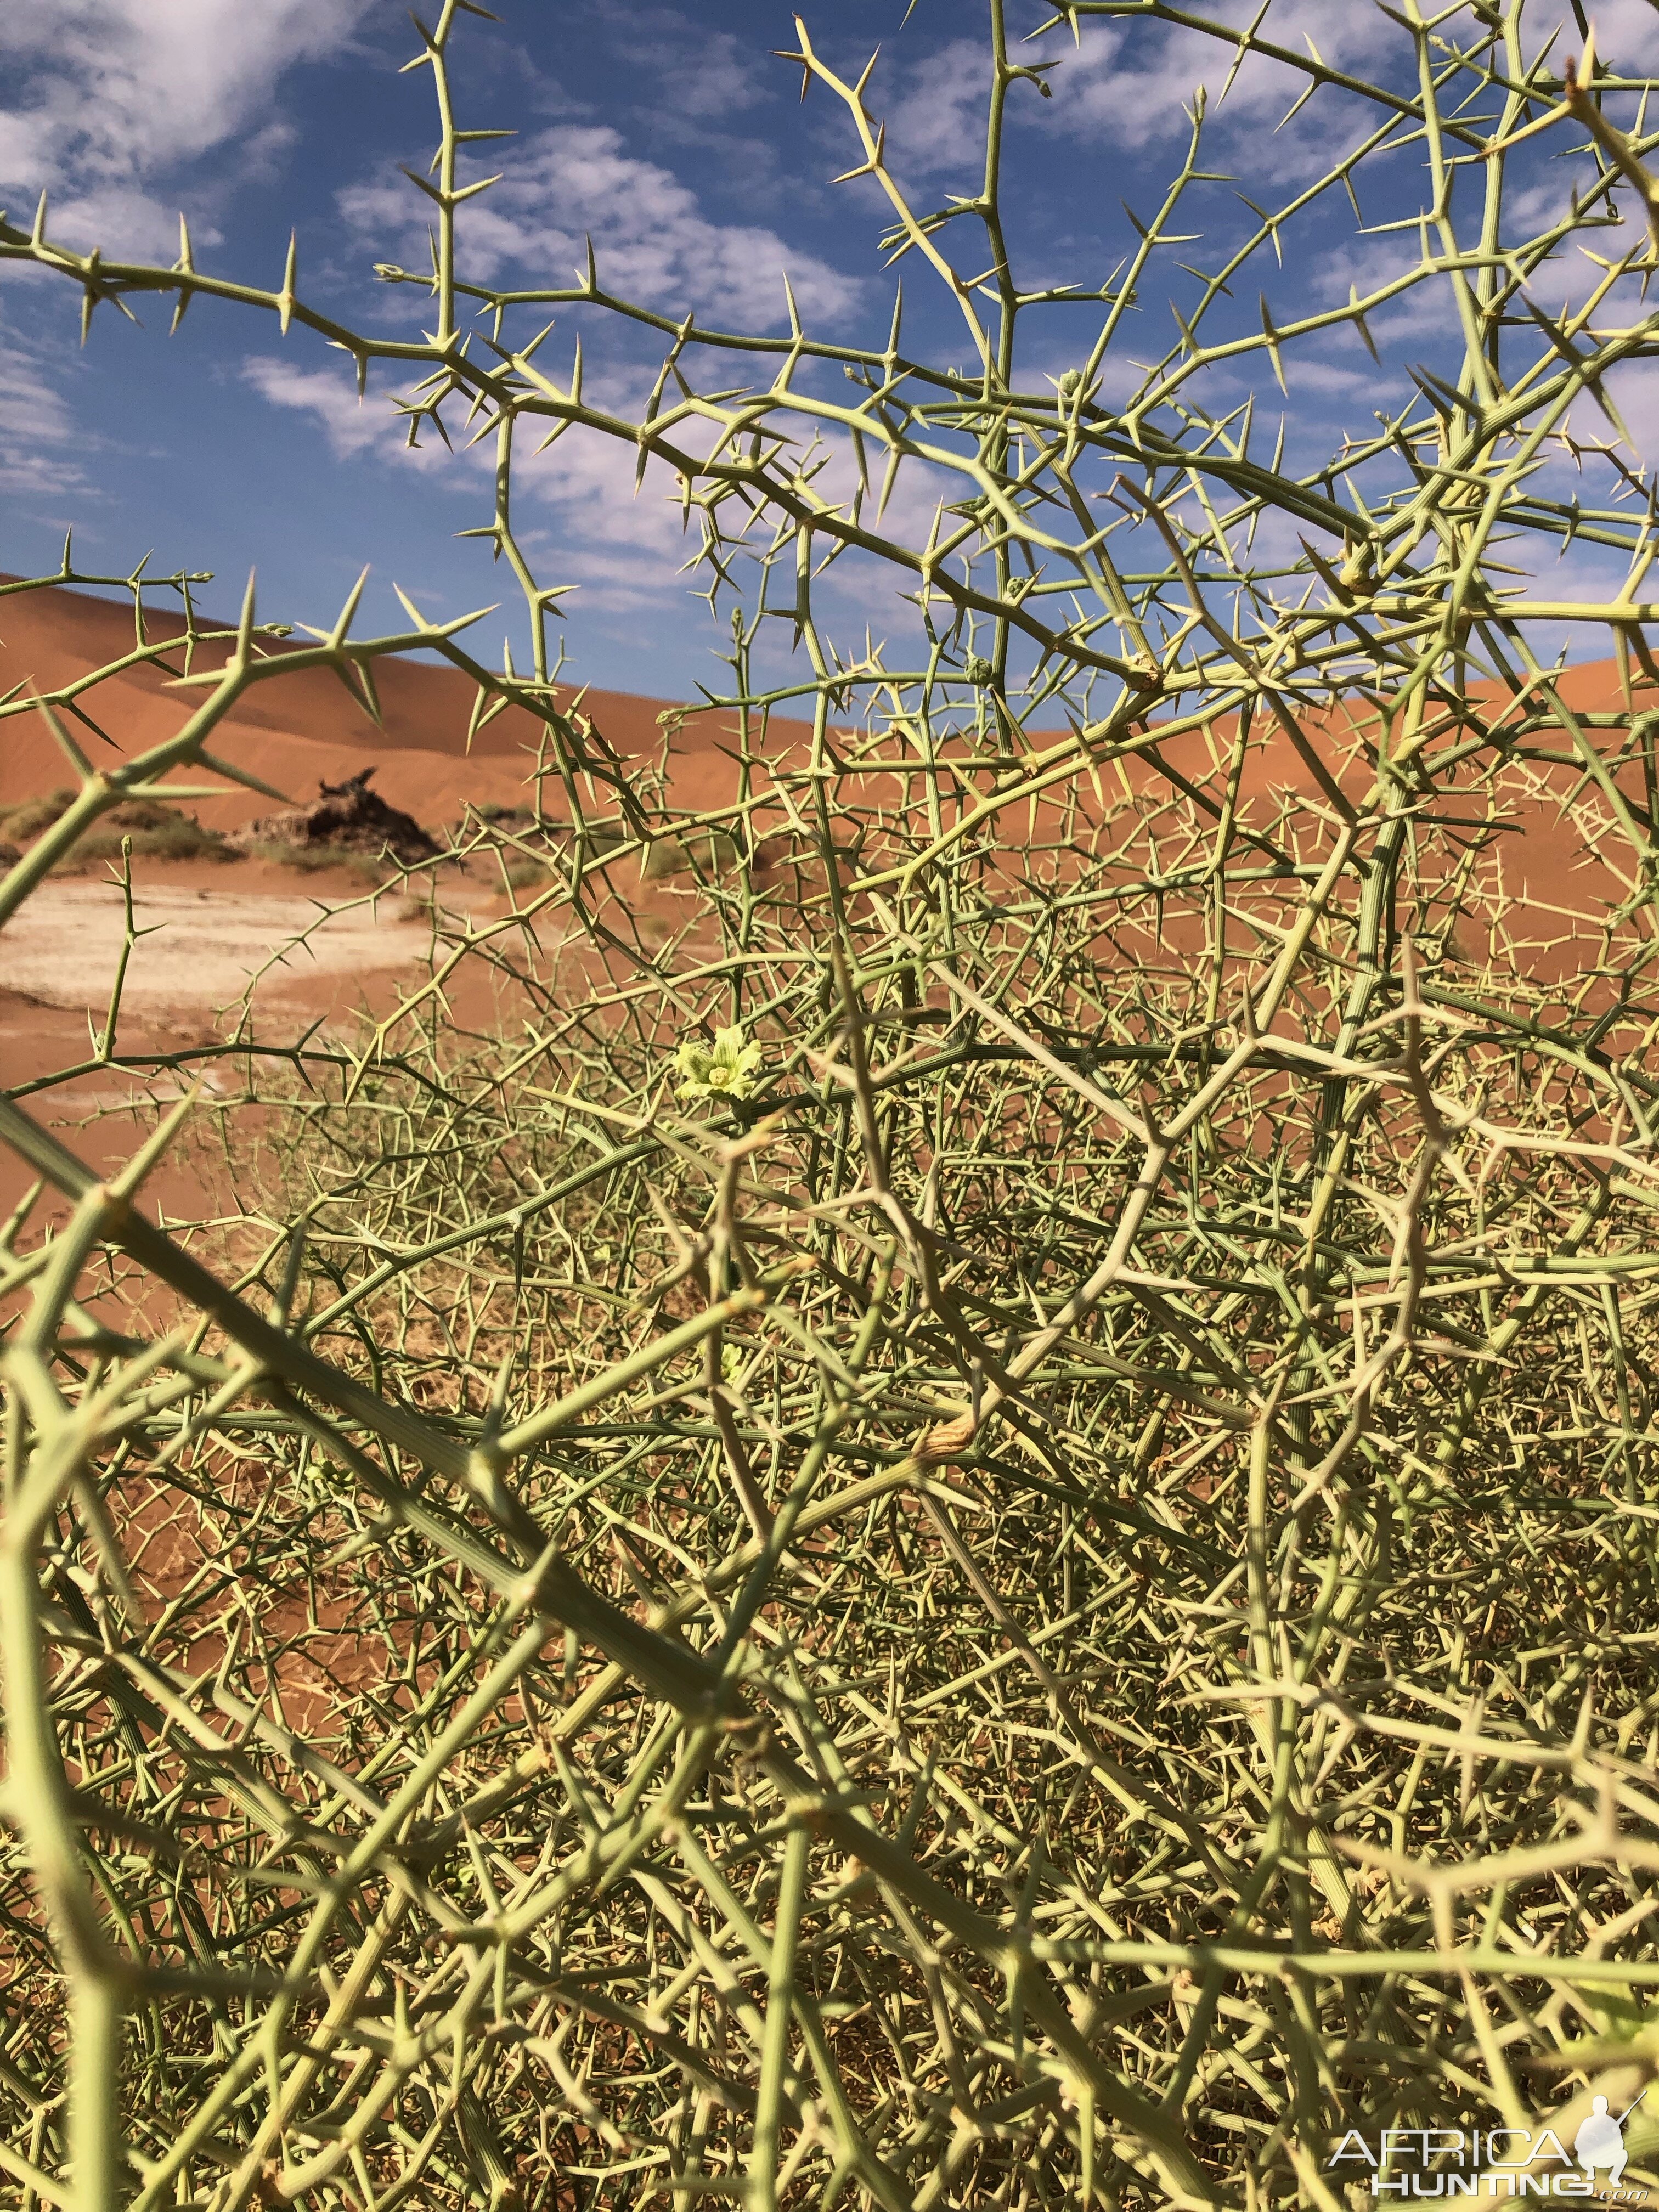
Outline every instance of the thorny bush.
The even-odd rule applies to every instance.
[[[112,809],[241,768],[210,748],[252,688],[327,665],[373,704],[378,659],[435,649],[540,731],[525,817],[471,820],[458,851],[502,884],[495,919],[458,924],[434,885],[431,981],[356,1039],[283,1043],[244,1013],[214,1049],[147,1057],[111,1013],[88,1060],[0,1102],[0,1133],[46,1184],[5,1241],[8,1422],[0,1613],[7,1753],[0,2160],[10,2202],[105,2208],[866,2204],[900,2208],[1340,2203],[1350,2128],[1574,2126],[1597,2094],[1628,2106],[1655,2069],[1659,1480],[1653,1449],[1659,791],[1650,502],[1618,373],[1657,355],[1646,80],[1543,34],[1519,0],[1379,14],[1370,82],[1275,30],[1153,0],[1065,0],[1047,24],[988,0],[983,190],[919,214],[887,154],[879,76],[842,76],[801,33],[797,61],[890,210],[889,250],[956,320],[948,341],[914,306],[867,344],[813,327],[732,333],[610,292],[604,268],[510,295],[465,276],[464,204],[479,190],[447,73],[467,0],[447,0],[418,54],[440,95],[431,270],[379,271],[431,297],[425,334],[382,337],[312,307],[293,256],[278,288],[73,252],[40,216],[0,228],[0,252],[110,306],[237,307],[404,379],[410,435],[469,425],[498,448],[489,541],[523,586],[534,648],[526,672],[476,659],[463,621],[360,640],[351,605],[309,645],[201,617],[191,577],[132,580],[134,653],[185,686],[177,736],[114,765],[94,735],[99,679],[0,708],[51,718],[80,786],[0,882],[2,922]],[[509,500],[516,452],[548,434],[617,441],[677,490],[732,636],[728,791],[696,812],[569,708]],[[1106,286],[1024,289],[1003,166],[1009,114],[1109,29],[1125,69],[1220,50],[1225,85]],[[155,1119],[126,1172],[100,1182],[51,1124],[55,1091],[92,1070],[138,1085]],[[662,369],[641,415],[613,410],[531,333],[547,317],[662,336]],[[1275,398],[1340,346],[1372,349],[1376,428],[1318,453]],[[1297,113],[1232,199],[1203,165],[1233,86],[1278,75]],[[162,1154],[208,1130],[241,1209],[166,1229],[142,1193]],[[823,612],[836,561],[898,575],[894,647],[838,649]],[[1382,243],[1346,299],[1279,273],[1348,204]],[[1651,2103],[1631,2120],[1632,2187],[1659,2138]],[[1604,597],[1547,597],[1565,550]],[[1168,351],[1145,352],[1158,285],[1177,307]],[[497,1021],[450,1013],[488,973]]]

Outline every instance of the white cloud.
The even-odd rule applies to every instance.
[[[1159,25],[1123,26],[1083,20],[1076,43],[1063,28],[1013,48],[1011,59],[1044,70],[1052,95],[1044,100],[1029,83],[1012,87],[1007,114],[1014,128],[1035,125],[1050,133],[1095,140],[1113,149],[1136,150],[1188,125],[1185,112],[1199,84],[1207,86],[1212,102],[1225,80],[1235,49],[1218,39]],[[873,114],[886,122],[889,152],[898,174],[973,173],[982,165],[990,87],[989,52],[983,38],[964,37],[949,41],[885,83],[878,75],[866,98]],[[1274,0],[1261,35],[1299,51],[1310,31],[1327,61],[1350,66],[1376,52],[1392,28],[1376,9],[1353,0],[1337,9],[1330,0]],[[1273,62],[1251,58],[1239,70],[1223,113],[1231,120],[1257,122],[1270,106],[1288,107],[1305,81]],[[1242,0],[1214,12],[1225,21],[1239,15]],[[1244,23],[1256,12],[1252,3],[1242,10]]]
[[[1188,128],[1184,111],[1200,82],[1208,89],[1212,120],[1233,128],[1276,121],[1307,85],[1304,72],[1255,54],[1245,58],[1220,109],[1215,106],[1235,58],[1232,43],[1205,33],[1162,28],[1150,20],[1144,26],[1085,23],[1077,47],[1067,34],[1052,33],[1020,56],[1054,63],[1052,101],[1043,103],[1035,118],[1051,130],[1073,134],[1109,133],[1112,144],[1133,149]],[[1312,43],[1325,63],[1362,75],[1416,76],[1410,37],[1379,8],[1352,0],[1273,0],[1258,35],[1298,54]],[[1659,15],[1647,0],[1597,0],[1592,9],[1600,54],[1628,73],[1659,64]],[[1529,9],[1524,22],[1527,50],[1534,52],[1559,29],[1552,58],[1577,51],[1582,43],[1566,0],[1547,0]],[[1300,139],[1294,131],[1273,143],[1273,164],[1288,176],[1316,160],[1322,168],[1331,156],[1321,132],[1310,130]],[[1211,12],[1241,29],[1255,18],[1255,0],[1224,0]],[[1316,94],[1313,109],[1328,121],[1340,94]],[[1442,38],[1468,37],[1472,22],[1441,21]]]
[[[248,357],[242,365],[243,377],[271,404],[314,416],[325,434],[331,449],[337,458],[349,458],[372,448],[398,442],[395,423],[383,399],[359,400],[350,374],[326,368],[306,369],[278,356]],[[422,449],[410,457],[419,461]]]
[[[1094,140],[1112,149],[1135,150],[1188,126],[1184,111],[1202,83],[1214,102],[1227,76],[1236,50],[1218,39],[1149,21],[1139,26],[1083,21],[1077,42],[1062,28],[1014,48],[1012,59],[1045,70],[1052,96],[1045,101],[1029,83],[1012,88],[1008,115],[1014,128],[1034,125],[1052,134]],[[952,40],[883,85],[878,75],[866,97],[872,113],[886,121],[888,146],[897,174],[975,173],[982,163],[990,86],[988,49],[981,37]],[[1330,0],[1274,0],[1260,35],[1300,52],[1310,33],[1327,62],[1352,67],[1376,58],[1395,32],[1379,10],[1354,0],[1337,8]],[[1306,80],[1269,59],[1250,58],[1241,66],[1220,115],[1228,122],[1259,124],[1267,111],[1288,109]],[[1219,19],[1248,23],[1255,15],[1255,1],[1232,0],[1215,12]]]
[[[1628,432],[1634,448],[1634,455],[1626,455],[1645,469],[1659,459],[1659,362],[1645,360],[1624,363],[1610,371],[1605,380],[1608,397]],[[1592,398],[1586,396],[1576,404],[1568,428],[1581,438],[1597,442],[1611,442],[1618,434]]]
[[[78,364],[65,367],[60,354],[52,357],[50,369],[40,354],[25,342],[0,331],[0,489],[37,507],[44,500],[53,520],[69,520],[68,500],[82,501],[92,489],[76,458],[91,442],[77,424],[64,388],[64,379],[78,374]]]
[[[635,488],[635,448],[629,443],[574,427],[542,454],[527,440],[515,471],[515,522],[525,544],[557,580],[580,586],[581,609],[599,611],[637,609],[683,592],[682,564],[698,542],[696,523],[686,535],[669,471],[653,462],[636,495]],[[473,521],[487,520],[495,458],[494,441],[453,452],[428,428],[417,449],[408,448],[403,419],[372,385],[367,399],[358,401],[352,374],[345,366],[307,368],[279,356],[260,355],[243,361],[243,378],[270,404],[313,417],[337,459],[374,459],[388,465],[420,469],[482,505]],[[538,511],[551,519],[549,527],[535,520]]]
[[[1597,0],[1585,10],[1595,28],[1597,51],[1604,62],[1626,76],[1651,70],[1659,63],[1659,15],[1647,0]],[[1562,32],[1555,53],[1577,52],[1582,43],[1570,7],[1559,4],[1539,8],[1528,22],[1529,37],[1537,38],[1556,21]]]
[[[1143,27],[1086,25],[1079,46],[1050,39],[1039,48],[1044,60],[1059,63],[1052,79],[1054,96],[1039,119],[1055,131],[1091,134],[1109,130],[1115,143],[1133,149],[1188,127],[1185,112],[1200,83],[1208,91],[1212,115],[1231,125],[1260,124],[1271,112],[1286,110],[1307,82],[1302,72],[1256,55],[1248,56],[1237,70],[1223,108],[1215,108],[1237,53],[1231,43],[1203,33],[1155,29],[1150,21]],[[1328,0],[1274,0],[1259,35],[1279,46],[1303,52],[1310,35],[1328,64],[1358,70],[1377,59],[1401,33],[1380,10],[1365,5],[1332,9]],[[1256,10],[1230,6],[1216,14],[1243,27],[1252,20]],[[1275,148],[1276,164],[1283,166],[1291,149]]]
[[[0,185],[21,205],[46,187],[53,193],[52,234],[72,245],[101,244],[108,252],[173,257],[178,238],[176,204],[154,190],[172,171],[232,143],[241,167],[268,156],[271,143],[270,94],[285,68],[338,51],[367,11],[371,0],[37,0],[8,8],[0,21],[0,56],[11,95],[0,108]]]
[[[514,151],[500,184],[462,210],[457,224],[468,277],[486,283],[504,268],[533,270],[543,282],[562,283],[585,262],[586,239],[592,240],[602,285],[667,313],[719,313],[751,327],[771,328],[787,320],[782,276],[787,268],[803,316],[837,315],[854,304],[860,286],[814,255],[793,249],[771,228],[716,223],[702,214],[696,195],[665,167],[627,153],[620,132],[608,126],[561,124]],[[398,240],[423,264],[428,207],[410,186],[376,180],[351,187],[338,196],[342,213],[377,246]]]
[[[988,49],[983,40],[962,37],[937,50],[910,71],[899,99],[884,110],[875,92],[866,95],[874,114],[885,116],[889,152],[897,173],[932,173],[982,168],[990,82]]]
[[[706,122],[724,122],[734,114],[764,103],[771,93],[763,61],[750,45],[727,30],[712,31],[675,10],[654,10],[642,20],[639,10],[629,9],[625,24],[631,46],[647,33],[654,33],[648,57],[660,75],[669,104],[678,114]]]

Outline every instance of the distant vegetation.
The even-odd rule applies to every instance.
[[[176,807],[153,799],[128,799],[112,806],[78,839],[65,858],[79,868],[119,859],[125,845],[134,855],[169,859],[231,858],[221,834],[204,828]],[[0,809],[0,845],[9,848],[14,861],[21,856],[21,849],[59,821],[78,796],[75,789],[64,787],[45,797]]]
[[[470,817],[459,848],[502,880],[495,913],[434,922],[431,975],[391,1008],[295,1043],[249,1017],[187,1061],[126,1049],[112,1006],[94,1072],[150,1085],[154,1132],[110,1182],[53,1132],[54,1085],[0,1103],[0,1135],[48,1191],[6,1231],[8,1426],[0,1611],[7,1745],[0,2166],[21,2202],[143,2208],[962,2208],[1339,2205],[1368,2187],[1382,2130],[1479,2129],[1466,2173],[1547,2118],[1566,2145],[1596,2095],[1626,2112],[1632,2188],[1659,2150],[1652,1991],[1659,1985],[1655,1371],[1659,1355],[1659,751],[1650,485],[1621,415],[1622,371],[1659,353],[1650,81],[1538,34],[1519,2],[1378,13],[1368,82],[1259,11],[1247,29],[1158,0],[1068,0],[1031,43],[985,11],[983,188],[919,211],[884,135],[882,75],[840,76],[804,34],[794,61],[885,203],[906,304],[867,329],[725,332],[696,301],[621,299],[602,263],[508,296],[467,269],[465,203],[483,189],[447,74],[468,0],[447,0],[416,53],[440,98],[430,267],[377,273],[421,295],[422,337],[388,338],[313,305],[295,259],[278,288],[77,252],[40,220],[0,227],[0,258],[59,276],[94,311],[219,303],[398,372],[410,434],[495,438],[490,546],[524,591],[526,666],[487,666],[465,619],[360,638],[355,604],[278,658],[250,591],[239,625],[155,643],[135,577],[135,654],[191,681],[176,736],[99,777],[59,720],[77,791],[0,880],[0,921],[176,777],[236,776],[215,730],[252,688],[327,666],[374,708],[376,661],[420,647],[472,675],[476,727],[511,703],[540,728],[524,817]],[[514,463],[556,435],[611,441],[676,486],[731,648],[720,796],[693,809],[662,761],[624,760],[554,686],[555,596],[517,532]],[[1024,266],[1012,124],[1073,52],[1071,34],[1115,33],[1120,98],[1178,58],[1217,83],[1170,179],[1137,178],[1116,270]],[[642,411],[582,382],[571,325],[663,350]],[[157,1225],[143,1186],[194,1156],[204,1219]],[[832,592],[855,572],[896,586],[882,649]],[[1319,396],[1346,367],[1353,421],[1326,441]],[[1437,2190],[1397,2132],[1385,2183]]]

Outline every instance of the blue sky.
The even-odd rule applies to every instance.
[[[511,596],[484,549],[454,534],[488,517],[483,458],[403,451],[386,386],[359,408],[345,362],[298,330],[282,341],[271,319],[198,303],[174,339],[153,305],[141,331],[102,310],[82,352],[71,288],[9,266],[0,272],[0,568],[51,567],[71,525],[81,564],[123,570],[153,547],[155,566],[213,568],[227,607],[255,563],[268,617],[325,621],[361,567],[373,566],[369,617],[395,621],[394,578],[435,615]],[[398,73],[414,46],[401,0],[39,0],[0,19],[0,199],[16,217],[51,188],[53,233],[71,243],[171,260],[180,208],[189,214],[199,265],[275,285],[294,227],[304,294],[326,311],[393,333],[420,323],[422,295],[374,283],[376,260],[422,261],[423,204],[397,165],[423,167],[433,138],[427,78]],[[520,134],[489,153],[506,178],[466,221],[472,268],[502,283],[564,282],[591,234],[605,281],[661,308],[757,330],[781,327],[786,264],[808,325],[884,335],[893,293],[877,247],[883,216],[871,185],[830,183],[856,156],[844,116],[821,91],[800,106],[789,7],[762,0],[639,6],[623,0],[498,0],[499,25],[468,24],[456,46],[461,120]],[[1120,200],[1147,212],[1186,143],[1184,103],[1200,78],[1218,90],[1225,58],[1213,42],[1151,27],[1091,25],[1077,51],[1062,32],[1033,51],[1060,60],[1049,100],[1016,87],[1008,199],[1021,281],[1105,280],[1132,237]],[[676,516],[654,481],[633,498],[631,456],[572,437],[527,477],[518,514],[544,580],[580,586],[563,604],[573,676],[670,696],[719,679],[720,632],[688,588]],[[981,147],[983,10],[972,0],[808,0],[804,12],[821,52],[854,73],[879,44],[871,104],[888,117],[893,163],[925,209],[975,185]],[[1288,134],[1273,131],[1296,88],[1281,71],[1250,65],[1214,122],[1206,159],[1265,205],[1351,135],[1354,113],[1324,92]],[[1346,204],[1328,205],[1288,238],[1274,312],[1364,285],[1398,246],[1359,235]],[[1368,0],[1273,0],[1270,30],[1367,70],[1401,65],[1401,35]],[[1353,340],[1309,362],[1291,392],[1293,435],[1369,429],[1377,376]],[[1628,69],[1659,68],[1659,15],[1646,0],[1611,0],[1595,9],[1601,46]],[[635,338],[588,325],[592,388],[633,398],[648,384],[653,357]],[[1036,332],[1029,372],[1058,374],[1092,338],[1094,310],[1063,308]],[[836,584],[844,622],[885,623],[884,581],[852,574]],[[1195,196],[1202,228],[1224,242],[1248,219],[1231,184]],[[1155,283],[1127,350],[1152,359],[1175,334]],[[913,289],[908,328],[953,357],[944,307]],[[1384,343],[1431,359],[1434,334],[1404,319]],[[1024,33],[1048,11],[1011,0],[1012,27]],[[1570,9],[1540,0],[1534,36]],[[565,360],[574,321],[548,342]],[[1255,8],[1209,0],[1231,19]]]

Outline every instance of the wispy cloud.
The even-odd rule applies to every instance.
[[[1068,36],[1052,33],[1030,51],[1057,64],[1052,79],[1053,98],[1035,116],[1045,127],[1062,133],[1109,133],[1115,145],[1136,149],[1187,128],[1185,113],[1199,85],[1205,86],[1217,121],[1227,126],[1257,125],[1286,110],[1308,82],[1302,70],[1258,53],[1247,57],[1233,75],[1237,49],[1230,40],[1181,28],[1167,29],[1150,20],[1143,23],[1085,24],[1076,46]],[[1409,34],[1380,7],[1319,0],[1272,0],[1260,27],[1260,38],[1297,56],[1316,52],[1326,64],[1365,76],[1392,76],[1415,85],[1415,55]],[[1659,15],[1647,0],[1599,0],[1592,11],[1602,58],[1632,73],[1659,62]],[[1568,0],[1544,0],[1527,11],[1524,36],[1529,54],[1553,40],[1555,57],[1577,51],[1583,43]],[[1223,0],[1208,11],[1218,21],[1242,31],[1257,18],[1256,0]],[[1274,148],[1280,165],[1325,159],[1315,133]],[[1463,21],[1440,19],[1443,39],[1475,30],[1472,14]],[[1225,106],[1214,109],[1231,73]]]
[[[207,153],[233,146],[240,173],[262,167],[287,140],[286,127],[270,111],[271,90],[287,67],[337,52],[369,10],[368,0],[52,0],[52,4],[8,8],[0,31],[9,95],[0,107],[0,185],[14,200],[48,188],[54,195],[53,233],[71,245],[102,244],[109,252],[171,257],[178,235],[174,197],[156,189]]]
[[[1044,59],[1058,64],[1051,80],[1054,96],[1037,118],[1048,129],[1066,135],[1111,133],[1114,143],[1136,149],[1188,128],[1186,112],[1200,84],[1213,106],[1225,88],[1226,102],[1216,113],[1226,126],[1259,125],[1267,115],[1287,109],[1307,83],[1302,71],[1259,54],[1249,55],[1231,76],[1237,50],[1229,40],[1148,23],[1132,26],[1086,25],[1079,44],[1050,38],[1039,47]],[[1380,9],[1363,5],[1333,9],[1327,0],[1273,0],[1259,33],[1266,40],[1304,55],[1310,39],[1327,64],[1359,71],[1382,62],[1401,34]],[[1230,5],[1212,10],[1218,19],[1243,28],[1255,17],[1256,8]],[[1291,157],[1289,146],[1276,149],[1281,162]]]
[[[726,29],[714,29],[675,7],[632,4],[632,0],[603,0],[596,12],[611,33],[619,61],[629,70],[647,70],[662,89],[664,107],[707,122],[725,123],[738,113],[759,107],[775,94],[777,66],[763,47]]]
[[[948,42],[906,72],[897,99],[884,102],[876,88],[868,96],[872,111],[885,120],[890,156],[896,173],[902,176],[964,172],[983,163],[990,79],[988,54],[982,39],[963,38]]]
[[[1017,48],[1015,59],[1043,70],[1050,96],[1022,82],[1012,87],[1007,119],[1016,131],[1034,127],[1051,137],[1080,139],[1115,153],[1135,152],[1185,131],[1194,92],[1203,85],[1212,105],[1226,84],[1237,49],[1223,39],[1157,22],[1107,23],[1085,19],[1075,40],[1061,27]],[[871,108],[885,121],[892,163],[900,175],[971,176],[982,161],[992,76],[984,40],[963,36],[872,82]],[[1330,0],[1272,0],[1260,35],[1300,54],[1311,36],[1327,62],[1358,70],[1381,60],[1400,33],[1378,9],[1358,3],[1334,8]],[[1301,73],[1265,57],[1251,56],[1236,70],[1218,119],[1223,128],[1259,125],[1267,113],[1286,110],[1306,83]],[[1243,28],[1257,15],[1256,0],[1227,0],[1210,11],[1219,21]],[[1291,149],[1277,149],[1281,167]]]
[[[618,611],[657,605],[684,592],[683,563],[698,541],[695,522],[688,538],[670,471],[653,462],[636,492],[635,447],[575,426],[544,453],[526,451],[516,476],[515,520],[526,544],[558,572],[556,580],[578,585],[583,611]],[[360,402],[349,368],[309,368],[275,355],[245,359],[241,376],[270,404],[312,418],[337,459],[416,470],[479,505],[472,521],[487,520],[495,457],[492,441],[453,452],[428,431],[413,450],[386,392],[374,388]]]
[[[665,312],[726,315],[749,327],[773,328],[787,319],[782,277],[787,269],[804,315],[837,315],[854,304],[861,287],[816,255],[791,247],[769,227],[715,222],[704,213],[696,194],[665,167],[628,152],[621,132],[610,126],[561,124],[515,150],[506,176],[459,217],[469,274],[484,282],[509,269],[532,269],[541,282],[565,282],[584,262],[591,239],[603,285]],[[424,258],[426,204],[410,187],[378,179],[349,187],[338,197],[342,212],[356,229],[380,246],[395,240]]]
[[[77,373],[55,355],[50,361],[26,340],[0,328],[0,488],[51,520],[68,526],[76,507],[89,496],[93,489],[79,460],[91,441],[80,428],[64,387],[65,379]]]
[[[243,379],[272,405],[312,416],[325,434],[331,450],[337,459],[349,459],[374,449],[395,451],[402,441],[383,395],[359,400],[350,374],[338,368],[307,368],[278,356],[261,356],[248,357],[242,364]],[[418,448],[410,454],[419,464],[428,449]],[[434,441],[433,457],[442,455],[442,445]]]
[[[1061,29],[1018,48],[1015,59],[1043,69],[1050,96],[1045,100],[1027,82],[1012,86],[1007,118],[1015,130],[1036,125],[1050,136],[1079,137],[1121,152],[1138,150],[1187,127],[1186,110],[1200,84],[1214,100],[1225,82],[1236,51],[1229,42],[1152,21],[1127,25],[1084,20],[1076,40]],[[891,161],[899,175],[970,175],[983,161],[991,82],[989,56],[982,38],[964,35],[892,71],[878,70],[868,96],[872,112],[884,119]],[[1336,9],[1328,0],[1273,0],[1261,35],[1300,52],[1312,33],[1327,61],[1352,66],[1379,55],[1395,28],[1375,9],[1357,3]],[[1304,82],[1298,74],[1268,59],[1253,56],[1236,73],[1224,112],[1229,122],[1255,124],[1273,106],[1288,107]],[[1220,21],[1249,22],[1257,9],[1234,4],[1213,10]]]

